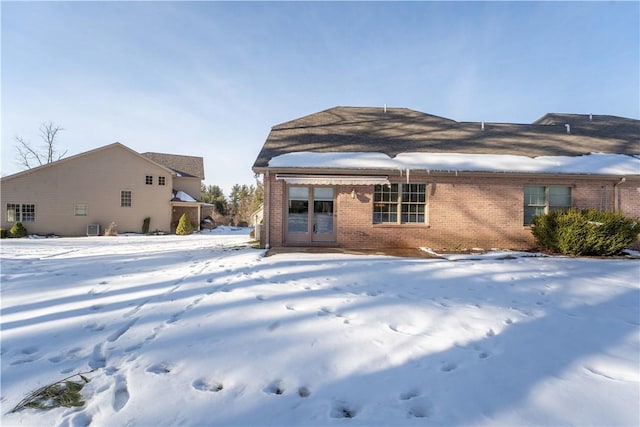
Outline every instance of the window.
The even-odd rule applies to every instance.
[[[163,176],[159,176],[158,179],[158,185],[163,186],[166,184],[166,178]]]
[[[34,222],[36,218],[35,204],[20,204],[9,203],[7,206],[7,222]]]
[[[21,216],[20,212],[21,212],[19,204],[7,204],[7,221],[10,222],[16,222],[20,221]]]
[[[571,187],[565,186],[524,186],[524,224],[528,225],[532,223],[533,217],[553,211],[566,209],[572,207],[572,198]]]
[[[389,185],[376,185],[374,189],[373,216],[373,223],[397,223],[398,184],[391,184]]]
[[[402,216],[400,220],[404,223],[425,223],[426,184],[403,184],[403,188],[401,212]]]
[[[391,184],[389,185],[375,185],[374,190],[373,213],[373,223],[409,223],[424,224],[426,221],[426,184]]]
[[[146,175],[145,178],[145,184],[148,185],[152,185],[153,183],[153,176],[149,175]]]
[[[35,205],[33,204],[23,204],[22,207],[22,222],[34,222],[35,220]]]
[[[131,207],[132,205],[132,192],[129,190],[122,190],[121,193],[121,207]]]
[[[74,215],[77,216],[87,216],[88,214],[88,205],[84,203],[80,203],[75,205],[74,210]]]

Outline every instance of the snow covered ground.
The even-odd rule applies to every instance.
[[[247,229],[221,229],[193,236],[138,236],[3,240],[1,264],[2,330],[2,425],[116,426],[203,425],[343,425],[640,425],[640,282],[640,261],[520,256],[457,256],[447,260],[328,254],[282,254],[265,258],[262,251],[248,247]],[[28,392],[74,373],[90,370],[85,407],[41,412],[31,409],[8,413]]]

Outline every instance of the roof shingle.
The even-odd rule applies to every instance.
[[[182,176],[189,177],[195,177],[204,180],[204,170],[203,159],[202,157],[178,155],[161,153],[148,152],[146,153],[142,153],[141,155],[153,161],[174,171]]]
[[[296,152],[379,152],[394,157],[401,152],[414,152],[486,154],[506,154],[532,157],[545,156],[575,156],[594,152],[624,154],[640,154],[640,120],[603,115],[547,114],[532,124],[484,123],[484,131],[480,122],[460,122],[404,108],[343,107],[336,107],[274,126],[254,164],[254,168],[268,167],[269,160],[279,155]],[[569,135],[565,124],[571,125]]]

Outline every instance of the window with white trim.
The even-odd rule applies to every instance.
[[[7,203],[7,222],[34,222],[36,218],[36,211],[35,204],[27,204]]]
[[[74,205],[74,215],[77,216],[87,216],[88,214],[88,204],[84,203],[79,203]]]
[[[152,185],[153,183],[153,176],[151,175],[146,175],[145,178],[145,184],[148,185]]]
[[[554,211],[568,209],[572,207],[572,188],[569,186],[524,186],[524,225],[530,225],[535,216],[542,215]]]
[[[159,176],[158,179],[158,185],[162,186],[166,185],[166,177],[162,176]]]
[[[374,189],[373,206],[373,224],[426,224],[426,205],[427,201],[426,192],[426,184],[415,184],[401,184],[375,185]]]
[[[121,193],[121,207],[131,207],[132,205],[132,191],[128,190],[122,190]]]

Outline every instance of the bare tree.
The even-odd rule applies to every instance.
[[[43,123],[40,127],[40,136],[44,143],[44,147],[41,149],[34,148],[30,142],[26,142],[22,137],[16,136],[16,142],[18,143],[16,147],[21,165],[29,169],[33,167],[53,162],[62,158],[67,152],[67,150],[60,154],[57,152],[56,143],[56,137],[59,132],[65,130],[50,121]]]

